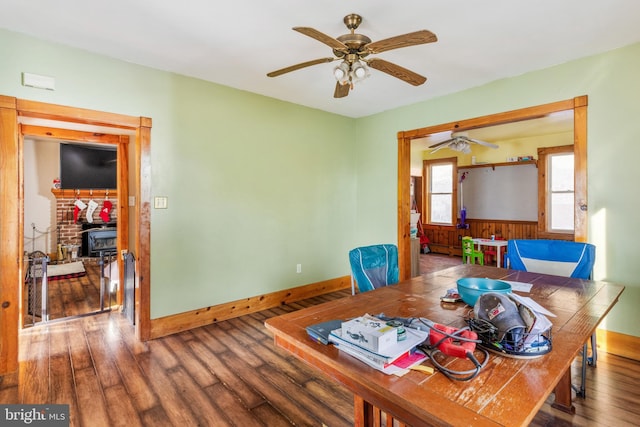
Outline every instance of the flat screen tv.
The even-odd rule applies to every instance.
[[[117,188],[117,152],[115,147],[90,146],[88,145],[62,143],[60,146],[60,183],[62,189],[113,189]]]

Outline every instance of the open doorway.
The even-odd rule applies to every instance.
[[[3,198],[0,208],[0,239],[3,243],[3,252],[0,258],[0,267],[3,273],[0,277],[0,375],[15,371],[18,365],[18,332],[22,310],[21,291],[24,275],[24,178],[23,153],[25,136],[79,141],[112,138],[117,139],[118,151],[118,207],[131,213],[118,215],[130,219],[120,222],[117,234],[117,251],[126,250],[134,253],[136,258],[135,278],[136,336],[142,340],[148,340],[150,332],[149,278],[150,204],[150,158],[149,154],[151,119],[23,100],[0,95],[0,154],[3,167],[1,171],[0,188]]]
[[[456,122],[452,122],[398,133],[398,239],[400,279],[404,280],[410,278],[411,264],[410,218],[411,200],[410,194],[411,170],[411,140],[422,138],[441,132],[450,132],[460,129],[472,129],[538,118],[542,116],[563,111],[573,111],[575,168],[575,204],[574,208],[575,236],[575,241],[586,241],[587,235],[587,157],[586,153],[587,141],[587,95],[568,100],[480,117]]]
[[[23,137],[23,197],[24,251],[28,264],[23,291],[22,325],[26,327],[44,322],[76,317],[117,309],[123,305],[122,257],[118,257],[118,221],[128,222],[129,208],[121,209],[119,205],[118,188],[127,192],[129,185],[118,185],[118,166],[127,169],[127,165],[118,165],[118,150],[129,148],[132,144],[119,144],[123,136],[136,137],[131,131],[104,129],[99,133],[77,131],[75,139],[45,138],[42,134],[55,134],[58,130],[36,125],[32,119],[21,120]],[[122,251],[128,251],[128,239],[120,239],[123,243]],[[128,154],[123,160],[128,161]]]

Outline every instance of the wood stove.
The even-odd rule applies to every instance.
[[[117,247],[117,231],[116,224],[88,224],[83,224],[82,253],[83,256],[92,257],[96,257],[103,253],[116,251]]]

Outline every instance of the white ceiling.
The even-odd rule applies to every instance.
[[[190,76],[350,117],[361,117],[455,92],[489,82],[635,43],[640,41],[640,0],[542,0],[532,1],[502,0],[466,1],[460,0],[334,0],[312,1],[288,0],[235,0],[228,2],[205,0],[113,0],[98,2],[83,0],[0,0],[0,27],[135,63]],[[416,87],[376,70],[344,99],[333,99],[335,81],[331,73],[336,62],[317,65],[273,78],[266,77],[267,72],[309,60],[332,56],[330,47],[290,29],[295,26],[311,27],[332,37],[348,33],[342,18],[349,13],[359,13],[364,19],[358,31],[375,41],[423,29],[435,32],[438,42],[385,52],[376,56],[395,63],[429,78],[425,84]]]

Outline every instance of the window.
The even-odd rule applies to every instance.
[[[457,158],[447,158],[449,159],[427,160],[423,161],[423,175],[425,179],[425,212],[427,212],[427,223],[453,225],[456,220],[455,214],[456,208],[456,199],[457,189],[455,185],[457,173]]]
[[[550,222],[549,226],[550,230],[574,230],[574,216],[573,212],[574,200],[574,156],[572,152],[571,154],[563,154],[551,155],[548,164],[548,179],[549,187],[548,192],[550,196],[548,211],[550,211]]]
[[[539,190],[540,207],[539,230],[544,233],[565,233],[574,234],[574,213],[575,199],[574,176],[574,159],[573,146],[561,146],[563,147],[539,148],[538,153],[540,162],[539,167]]]

